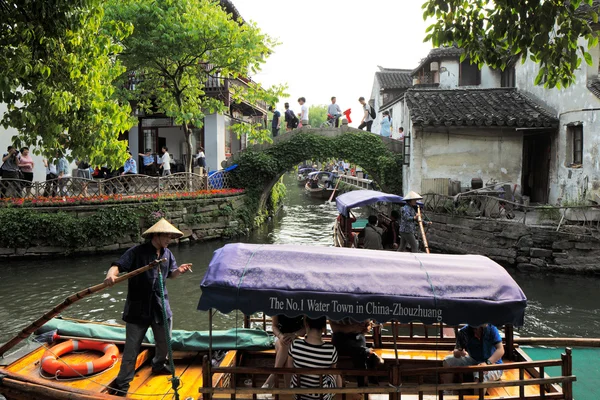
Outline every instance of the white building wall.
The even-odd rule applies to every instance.
[[[553,204],[566,200],[580,200],[583,196],[596,200],[596,194],[600,194],[600,119],[598,115],[600,111],[600,100],[586,86],[588,78],[592,79],[598,77],[598,57],[600,52],[597,47],[591,50],[594,62],[592,66],[582,63],[579,69],[575,71],[577,81],[567,89],[547,89],[542,86],[535,86],[534,82],[539,70],[539,65],[528,59],[524,64],[517,63],[516,68],[516,86],[522,91],[528,93],[543,102],[556,111],[559,119],[559,131],[556,146],[555,162],[550,164],[555,166],[550,170],[549,183],[549,203]],[[566,128],[570,124],[581,124],[583,128],[583,162],[581,166],[574,168],[569,165],[571,158],[570,152],[571,147]],[[586,40],[580,40],[579,45],[586,46]]]
[[[221,164],[226,158],[225,155],[225,136],[226,132],[225,125],[225,116],[213,113],[205,116],[204,126],[205,134],[205,151],[207,167],[211,170],[217,170],[222,169]]]
[[[439,89],[450,89],[458,87],[459,81],[460,68],[459,59],[445,59],[440,62],[439,81]]]
[[[479,128],[453,127],[448,129],[440,128],[423,128],[412,129],[410,172],[405,190],[422,191],[422,179],[443,178],[460,181],[462,186],[470,186],[472,178],[481,178],[485,183],[493,179],[499,182],[511,182],[517,184],[521,183],[523,138],[521,133],[516,132],[512,129],[494,128]]]
[[[497,88],[501,87],[501,71],[493,69],[486,65],[484,65],[481,70],[481,84],[477,87],[484,88]]]
[[[381,88],[378,80],[375,76],[371,96],[372,99],[374,99],[374,107],[376,114],[376,118],[374,119],[371,131],[373,133],[378,134],[380,133],[381,113],[383,110],[380,109],[382,104]],[[365,112],[361,110],[363,112],[358,119],[359,123]]]

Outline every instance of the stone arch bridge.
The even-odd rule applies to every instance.
[[[250,146],[245,150],[234,155],[232,161],[239,166],[233,176],[238,186],[246,188],[247,192],[260,198],[258,208],[263,209],[274,185],[283,174],[291,170],[300,163],[306,160],[324,161],[334,158],[343,159],[353,164],[360,165],[384,191],[401,194],[402,188],[403,142],[398,141],[346,126],[338,128],[315,128],[305,127],[281,134],[270,143]]]

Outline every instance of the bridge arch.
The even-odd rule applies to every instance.
[[[305,160],[316,160],[323,161],[333,158],[339,158],[361,166],[384,191],[401,194],[402,188],[402,142],[386,138],[350,127],[344,126],[340,128],[302,128],[282,134],[274,139],[272,143],[251,146],[244,151],[236,154],[233,161],[239,165],[232,177],[237,185],[246,189],[248,196],[256,202],[256,212],[263,210],[273,187],[283,174],[289,171]]]

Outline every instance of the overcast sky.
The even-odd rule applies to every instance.
[[[296,98],[305,96],[308,104],[329,104],[331,96],[335,95],[342,109],[352,108],[352,119],[359,122],[362,116],[358,99],[361,95],[369,100],[374,77],[378,65],[390,68],[415,68],[421,58],[425,57],[431,48],[431,44],[423,42],[426,26],[423,20],[420,0],[303,0],[293,2],[286,0],[233,0],[244,19],[255,21],[263,31],[281,42],[267,61],[261,73],[252,78],[268,86],[279,83],[287,83],[289,98],[280,100],[279,109],[283,111],[283,103],[288,100],[295,111],[300,110]]]

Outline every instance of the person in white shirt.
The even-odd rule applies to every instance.
[[[162,147],[163,154],[161,158],[160,157],[161,164],[160,162],[160,167],[162,170],[162,176],[166,176],[171,174],[170,155],[168,152],[168,148],[165,146]]]
[[[300,97],[298,100],[298,104],[299,103],[301,107],[300,122],[302,126],[308,126],[309,124],[309,109],[307,105],[306,106],[306,101],[304,97]]]

